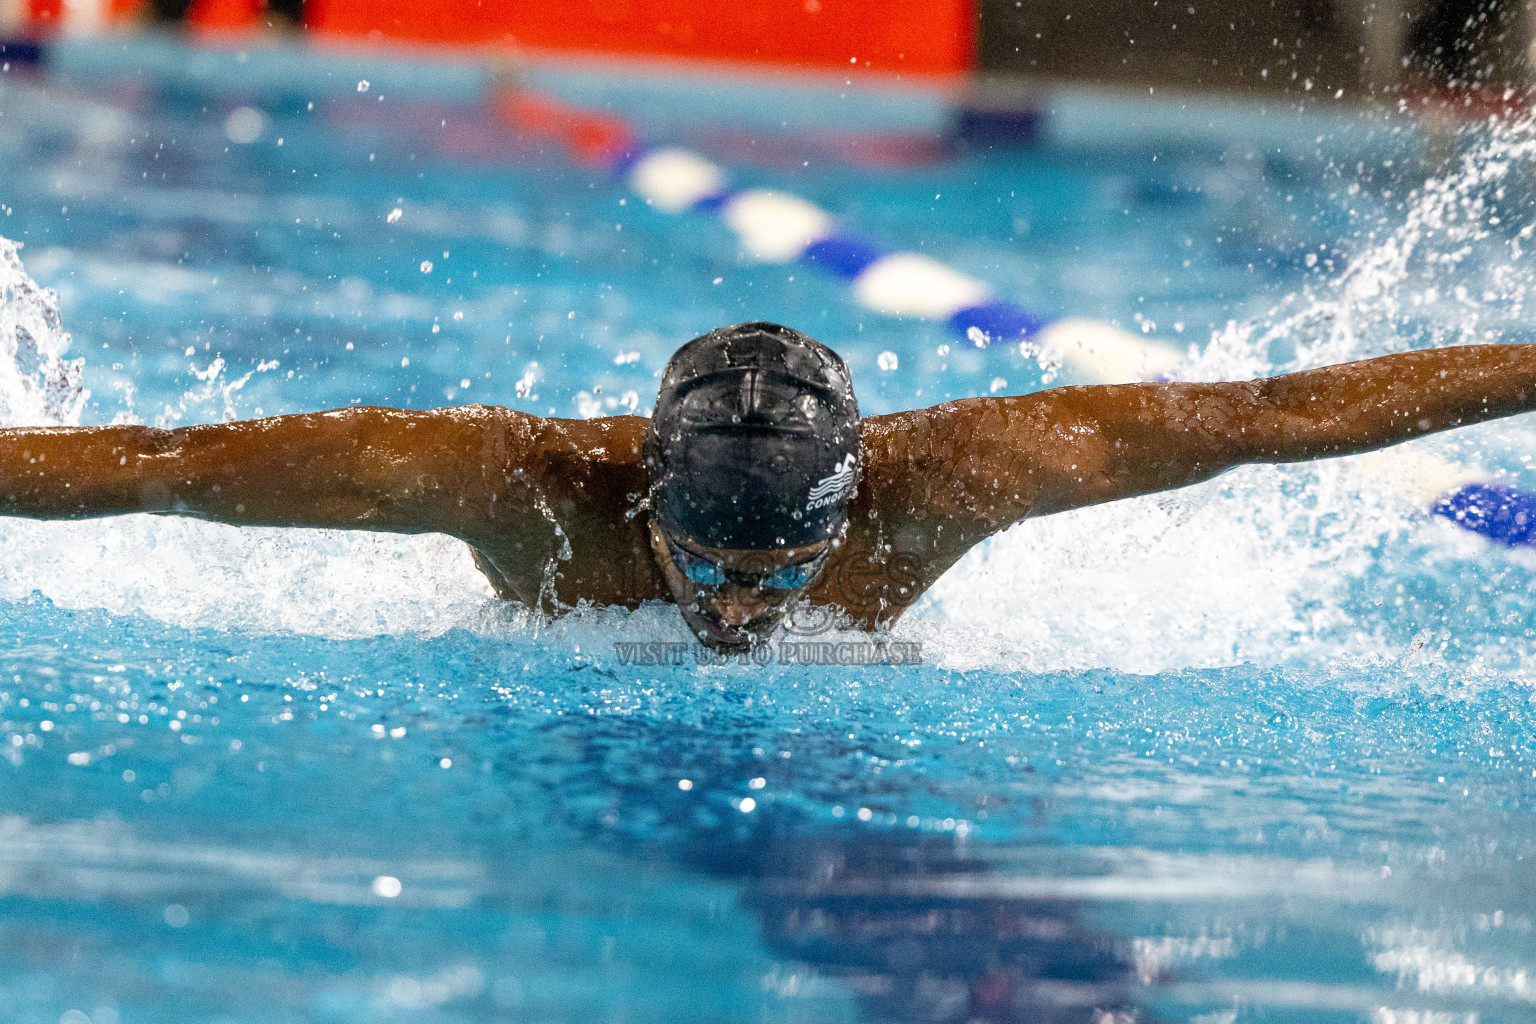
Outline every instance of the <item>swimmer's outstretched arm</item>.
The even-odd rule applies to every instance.
[[[1412,352],[1250,381],[1222,383],[1154,383],[1062,388],[1018,397],[970,399],[867,421],[869,498],[896,536],[903,521],[933,540],[922,560],[939,573],[976,542],[1025,518],[1198,483],[1240,464],[1293,462],[1364,452],[1434,432],[1536,409],[1536,345],[1487,345]]]
[[[16,428],[0,430],[0,515],[53,519],[77,519],[141,512],[183,515],[239,525],[357,528],[401,532],[442,532],[472,541],[486,534],[498,518],[512,518],[525,509],[511,468],[520,465],[529,434],[510,410],[470,407],[429,412],[361,408],[165,430],[142,426],[62,428]]]
[[[1051,483],[1038,494],[1032,515],[1194,484],[1241,464],[1295,462],[1362,453],[1448,429],[1536,410],[1536,345],[1484,345],[1411,352],[1244,382],[1208,384],[1151,384],[1069,390],[1082,392],[1063,396],[1060,413],[1072,426],[1070,440],[1059,433]]]
[[[50,519],[79,519],[140,512],[180,515],[245,526],[345,528],[406,533],[444,533],[469,543],[490,584],[501,596],[535,604],[551,561],[575,532],[603,530],[622,518],[630,493],[644,491],[638,455],[645,419],[629,416],[580,421],[541,418],[503,408],[472,406],[421,412],[381,408],[361,408],[165,430],[139,426],[0,429],[0,515]]]

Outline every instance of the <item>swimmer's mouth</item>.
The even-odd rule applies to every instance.
[[[740,653],[748,651],[765,641],[781,620],[782,615],[772,613],[756,617],[739,626],[729,624],[710,612],[701,610],[694,612],[694,633],[705,646],[727,653]]]

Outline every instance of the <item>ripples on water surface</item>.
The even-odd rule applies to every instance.
[[[1531,611],[1536,562],[1413,514],[1396,476],[1345,462],[1237,472],[1197,489],[1023,525],[959,565],[896,634],[924,645],[922,668],[624,667],[611,643],[682,637],[674,611],[591,611],[545,626],[492,602],[462,548],[441,540],[250,530],[140,518],[81,524],[4,523],[0,535],[0,996],[8,1020],[119,1021],[1512,1021],[1536,1019]],[[1039,368],[1012,349],[964,350],[932,325],[866,320],[813,271],[745,265],[715,224],[638,209],[615,187],[489,125],[473,106],[474,73],[283,53],[211,56],[115,45],[64,50],[50,79],[0,78],[0,234],[22,242],[27,273],[58,292],[63,333],[13,258],[1,269],[0,340],[30,337],[0,362],[0,411],[10,423],[189,422],[344,405],[494,402],[548,415],[650,404],[659,370],[677,343],[719,323],[764,316],[804,326],[847,354],[867,413],[1040,384]],[[1531,128],[1477,128],[1435,143],[1389,112],[1199,107],[1060,97],[1054,140],[1033,152],[872,171],[846,139],[920,138],[940,121],[930,100],[712,85],[707,106],[662,84],[545,70],[545,86],[632,114],[652,132],[729,156],[736,180],[798,189],[890,245],[919,246],[1047,312],[1109,317],[1193,347],[1191,376],[1242,376],[1419,346],[1528,336]],[[1531,423],[1520,419],[1424,442],[1420,449],[1530,485]],[[1425,164],[1460,151],[1427,185]]]

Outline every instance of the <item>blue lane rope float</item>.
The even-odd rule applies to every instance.
[[[1439,496],[1431,510],[1433,514],[1446,518],[1467,530],[1508,546],[1536,546],[1536,495],[1501,483],[1473,481]]]

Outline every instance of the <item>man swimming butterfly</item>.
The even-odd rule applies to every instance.
[[[190,516],[229,524],[445,533],[466,542],[498,595],[555,614],[584,602],[633,608],[647,600],[673,600],[697,638],[718,650],[740,651],[767,637],[795,603],[842,610],[856,627],[886,628],[972,546],[1026,518],[1194,484],[1242,464],[1301,461],[1363,452],[1449,428],[1536,409],[1536,345],[1482,345],[1412,352],[1250,381],[1064,387],[1021,396],[972,398],[890,415],[860,418],[845,362],[828,347],[794,330],[770,323],[748,323],[713,331],[681,347],[666,367],[653,415],[563,421],[485,405],[425,411],[358,408],[165,430],[137,425],[0,430],[0,515],[77,519],[138,512]]]

